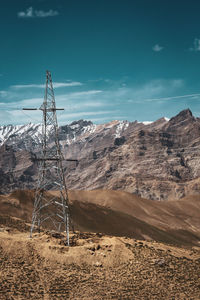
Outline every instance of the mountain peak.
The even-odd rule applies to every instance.
[[[183,119],[190,118],[194,118],[192,113],[190,109],[189,108],[184,110],[183,110],[176,115],[175,117],[171,118],[171,120],[174,119]]]
[[[189,108],[184,110],[183,110],[176,116],[189,117],[193,117],[193,115],[190,109]]]
[[[171,124],[169,125],[176,124],[182,122],[186,122],[195,121],[195,118],[192,113],[190,109],[186,109],[182,111],[175,116],[171,118],[169,122]]]
[[[90,121],[88,121],[86,120],[81,119],[77,121],[74,121],[70,124],[68,125],[71,126],[78,125],[82,127],[88,126],[94,124]]]

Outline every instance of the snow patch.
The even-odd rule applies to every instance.
[[[153,121],[145,121],[140,123],[143,123],[141,124],[148,125],[153,123]]]
[[[4,144],[4,143],[10,139],[14,139],[13,140],[14,143],[15,139],[23,139],[28,135],[30,135],[37,143],[40,142],[42,131],[42,126],[41,124],[37,124],[27,123],[29,124],[21,125],[14,125],[0,126],[0,145]]]
[[[120,138],[121,136],[122,131],[128,128],[129,124],[127,121],[119,121],[119,124],[117,125],[115,135],[114,133],[115,138]]]

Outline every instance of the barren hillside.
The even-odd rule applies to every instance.
[[[64,236],[47,232],[34,235],[33,239],[29,239],[25,224],[19,220],[10,218],[6,227],[1,224],[0,231],[0,275],[1,279],[0,292],[0,299],[5,300],[18,299],[23,300],[32,299],[36,300],[47,299],[86,299],[158,299],[200,299],[199,281],[200,253],[198,249],[194,247],[189,250],[154,242],[146,242],[134,239],[97,234],[76,232],[70,235],[71,247],[65,246]],[[14,229],[19,226],[24,232]]]
[[[199,245],[200,237],[200,225],[199,221],[200,211],[200,205],[199,196],[194,196],[176,201],[156,202],[152,200],[143,199],[139,197],[126,192],[106,190],[96,190],[94,191],[70,191],[69,195],[72,217],[75,229],[82,231],[97,232],[119,236],[126,236],[140,239],[160,241],[180,245]],[[24,191],[20,190],[9,194],[0,196],[0,209],[2,217],[7,215],[20,218],[30,223],[33,206],[33,191]]]

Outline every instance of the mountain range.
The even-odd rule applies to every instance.
[[[149,199],[156,200],[179,199],[189,195],[199,195],[200,189],[200,118],[195,118],[188,108],[170,119],[162,118],[154,122],[143,122],[113,121],[106,124],[96,125],[89,121],[80,120],[64,126],[59,126],[59,137],[64,159],[78,159],[78,164],[64,160],[63,163],[67,188],[73,190],[88,190],[101,189],[122,190]],[[20,188],[32,189],[36,187],[38,167],[35,158],[39,155],[41,147],[42,131],[42,124],[29,124],[23,125],[9,125],[0,127],[0,193],[7,193]],[[52,136],[49,136],[49,143],[52,144]]]

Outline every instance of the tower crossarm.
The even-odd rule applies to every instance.
[[[64,108],[45,108],[47,109],[39,108],[22,108],[22,110],[29,110],[33,111],[37,110],[48,111],[55,111],[59,110],[60,111],[64,110]]]

